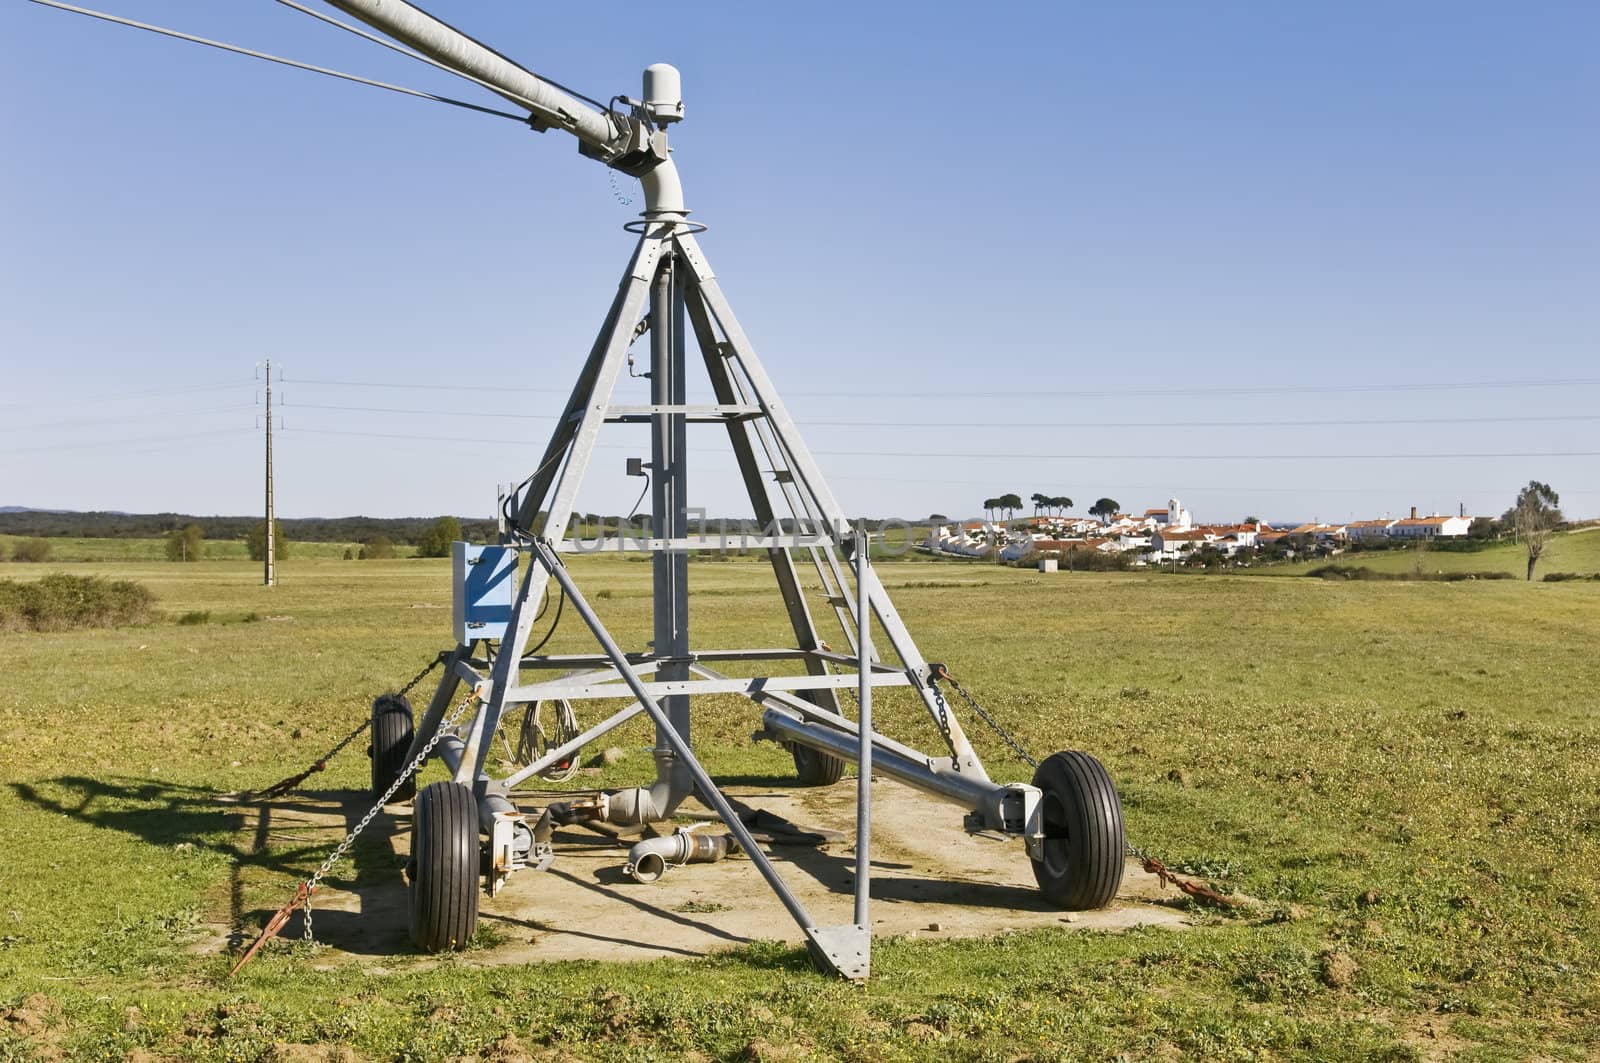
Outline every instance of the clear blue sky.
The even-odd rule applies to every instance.
[[[1600,451],[1600,345],[1600,7],[1589,3],[635,5],[434,3],[438,13],[539,71],[597,97],[634,92],[649,61],[682,68],[688,117],[671,135],[705,250],[848,509],[873,514],[973,513],[993,493],[1070,494],[1081,511],[1102,494],[1141,509],[1177,495],[1201,518],[1352,518],[1408,509],[1499,513],[1531,476],[1553,483],[1574,516],[1600,513],[1600,459],[1591,456],[1442,459],[1429,454]],[[0,505],[238,513],[260,507],[260,465],[252,367],[267,356],[287,368],[278,509],[286,515],[489,513],[495,484],[529,472],[632,246],[606,172],[565,137],[6,0],[0,22]],[[264,0],[88,0],[127,16],[488,103],[487,94]],[[620,475],[641,434],[615,436],[581,508],[625,512],[639,484]],[[706,453],[692,472],[691,499],[716,513],[737,511],[731,461]],[[498,392],[295,383],[296,379],[549,389]],[[1416,389],[1511,380],[1589,380],[1552,387]]]

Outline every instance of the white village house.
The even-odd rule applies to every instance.
[[[1035,516],[1007,524],[978,519],[933,527],[923,547],[931,552],[971,557],[994,557],[1015,562],[1035,553],[1049,557],[1074,550],[1134,554],[1136,564],[1182,561],[1208,547],[1225,557],[1233,557],[1240,551],[1269,546],[1289,536],[1315,541],[1319,552],[1336,552],[1347,543],[1465,537],[1473,520],[1464,514],[1419,516],[1414,506],[1409,517],[1359,520],[1344,524],[1316,522],[1273,528],[1259,522],[1209,525],[1197,524],[1192,514],[1174,497],[1164,509],[1146,509],[1140,516],[1116,512],[1103,521],[1087,517]]]

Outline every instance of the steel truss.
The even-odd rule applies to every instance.
[[[493,857],[490,890],[517,866],[548,866],[548,829],[527,828],[506,799],[511,789],[644,712],[656,724],[656,784],[606,797],[593,814],[619,823],[668,819],[681,800],[695,793],[711,805],[803,931],[818,965],[851,978],[867,976],[871,938],[865,915],[868,868],[860,867],[856,923],[821,927],[795,896],[693,754],[690,703],[696,695],[740,693],[762,708],[763,736],[840,761],[870,760],[873,769],[966,809],[965,827],[1025,839],[1030,857],[1037,859],[1044,833],[1037,787],[992,782],[868,559],[865,542],[836,500],[730,306],[688,223],[670,218],[646,221],[615,298],[535,473],[516,498],[510,537],[529,552],[504,638],[491,658],[486,643],[459,644],[449,654],[439,686],[416,729],[410,757],[431,740],[463,682],[478,690],[481,706],[471,721],[437,747],[457,782],[474,788]],[[651,535],[605,542],[606,549],[644,551],[653,557],[654,639],[649,652],[626,652],[613,638],[562,561],[564,553],[596,550],[596,542],[569,537],[574,505],[604,424],[643,422],[652,425]],[[794,633],[794,647],[695,650],[688,635],[688,552],[720,545],[766,550]],[[723,423],[762,533],[739,530],[723,540],[690,535],[685,499],[687,423]],[[520,705],[552,699],[625,702],[610,716],[502,780],[488,777],[486,758],[502,718]],[[837,691],[853,687],[865,707],[874,687],[908,687],[920,697],[947,746],[947,754],[932,757],[868,728],[870,743],[841,711]],[[527,653],[538,606],[551,593],[563,594],[597,641],[595,654]],[[644,329],[650,334],[650,405],[613,405],[612,396],[634,342]],[[823,643],[802,584],[799,564],[811,566],[850,649],[842,653]],[[685,402],[686,353],[691,332],[717,400],[712,406]],[[875,619],[887,639],[893,663],[860,652]],[[863,783],[858,804],[858,847],[866,845],[871,799]],[[730,664],[771,674],[735,678],[716,669]]]

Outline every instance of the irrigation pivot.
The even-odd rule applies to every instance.
[[[537,467],[502,503],[502,543],[488,548],[457,544],[455,630],[433,698],[414,727],[404,699],[379,699],[372,722],[373,793],[399,792],[420,756],[438,756],[452,776],[416,795],[410,880],[412,940],[430,951],[464,947],[472,938],[480,886],[492,897],[511,874],[552,866],[552,822],[582,819],[627,827],[668,821],[692,794],[713,807],[728,833],[651,839],[635,847],[627,865],[641,882],[670,868],[744,851],[802,930],[819,967],[858,980],[870,972],[867,859],[872,773],[894,778],[965,812],[964,827],[984,837],[1019,840],[1045,897],[1068,908],[1101,908],[1116,895],[1125,857],[1120,803],[1105,768],[1084,752],[1053,753],[1026,783],[991,780],[940,685],[949,673],[924,658],[872,565],[867,536],[846,516],[775,389],[696,238],[705,228],[689,221],[667,131],[684,117],[678,70],[661,63],[645,69],[641,98],[614,97],[608,106],[560,87],[403,0],[327,0],[425,62],[448,69],[524,110],[534,129],[571,133],[582,155],[641,180],[646,205],[618,289]],[[862,858],[853,919],[826,926],[806,909],[697,758],[692,739],[693,707],[699,697],[739,694],[756,704],[763,737],[788,747],[802,785],[836,784],[847,762],[863,763],[856,818]],[[791,645],[708,649],[694,645],[689,610],[689,554],[728,543],[692,531],[686,499],[689,426],[708,426],[725,433],[760,530],[738,534],[736,546],[766,553],[794,637]],[[649,532],[593,541],[573,526],[574,506],[604,428],[617,423],[650,426],[651,459],[629,469],[649,476]],[[642,714],[655,723],[655,779],[644,785],[549,805],[534,819],[509,799],[520,783],[569,768],[580,749]],[[648,553],[652,558],[653,641],[631,652],[613,636],[562,557],[601,549]],[[876,687],[913,691],[937,729],[943,748],[930,755],[874,730],[869,710]],[[594,637],[592,653],[547,654],[532,633],[554,596],[555,624],[568,609]],[[647,334],[650,402],[626,406],[613,400],[635,345]],[[492,744],[520,714],[526,763],[502,779],[487,773]],[[690,365],[709,382],[714,404],[687,403]],[[574,706],[607,707],[610,713],[582,730]],[[846,714],[839,692],[856,690],[861,723]],[[542,726],[549,706],[562,723],[552,736]],[[529,559],[517,579],[516,555]]]

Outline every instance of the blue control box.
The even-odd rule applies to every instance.
[[[453,606],[453,626],[456,639],[461,644],[487,639],[499,640],[504,637],[510,620],[516,580],[517,551],[511,547],[474,545],[459,541],[452,544]]]

